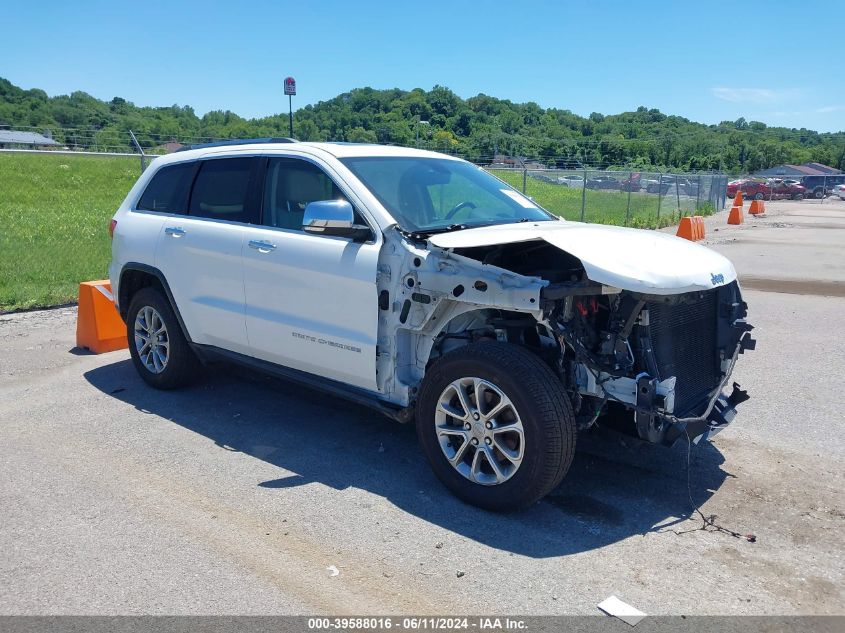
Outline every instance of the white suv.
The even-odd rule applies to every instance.
[[[732,264],[708,248],[661,233],[561,221],[481,168],[450,156],[398,147],[259,139],[200,147],[156,159],[137,182],[113,218],[112,288],[127,330],[132,359],[143,380],[157,388],[174,388],[193,378],[197,364],[221,359],[242,363],[367,404],[403,422],[415,421],[423,450],[439,479],[461,499],[488,509],[509,510],[531,505],[559,484],[571,463],[577,430],[587,428],[609,410],[621,413],[629,432],[655,444],[710,435],[727,425],[746,396],[735,384],[731,395],[722,394],[739,353],[754,346]]]

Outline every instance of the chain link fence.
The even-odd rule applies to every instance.
[[[674,224],[682,216],[700,213],[707,215],[725,207],[728,176],[721,174],[681,173],[583,169],[577,170],[487,168],[491,173],[510,185],[519,189],[549,211],[570,220],[647,228],[657,228]]]

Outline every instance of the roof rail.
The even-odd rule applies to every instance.
[[[236,145],[257,144],[278,143],[296,143],[296,139],[285,137],[266,137],[264,138],[238,139],[225,140],[208,143],[185,146],[175,151],[184,151],[198,149],[217,147]]]

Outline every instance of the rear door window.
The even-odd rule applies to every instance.
[[[196,169],[196,163],[192,161],[163,167],[156,172],[147,186],[136,206],[137,209],[170,213],[185,213],[187,208],[188,196],[192,179]]]
[[[189,212],[191,216],[214,219],[256,224],[258,219],[257,206],[251,193],[254,169],[257,159],[250,157],[217,159],[202,161],[191,192]]]

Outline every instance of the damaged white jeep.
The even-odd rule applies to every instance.
[[[492,510],[513,510],[536,502],[560,483],[572,461],[577,430],[589,428],[610,409],[642,440],[664,444],[707,437],[728,425],[746,394],[735,385],[725,393],[738,354],[754,346],[734,268],[727,259],[704,247],[662,233],[562,221],[479,167],[445,155],[403,148],[368,145],[301,143],[279,138],[202,146],[156,159],[135,185],[112,220],[113,252],[110,275],[117,305],[125,321],[132,360],[145,382],[162,389],[183,385],[195,375],[196,365],[222,359],[238,362],[363,403],[406,423],[415,420],[420,443],[438,478],[462,500]]]

